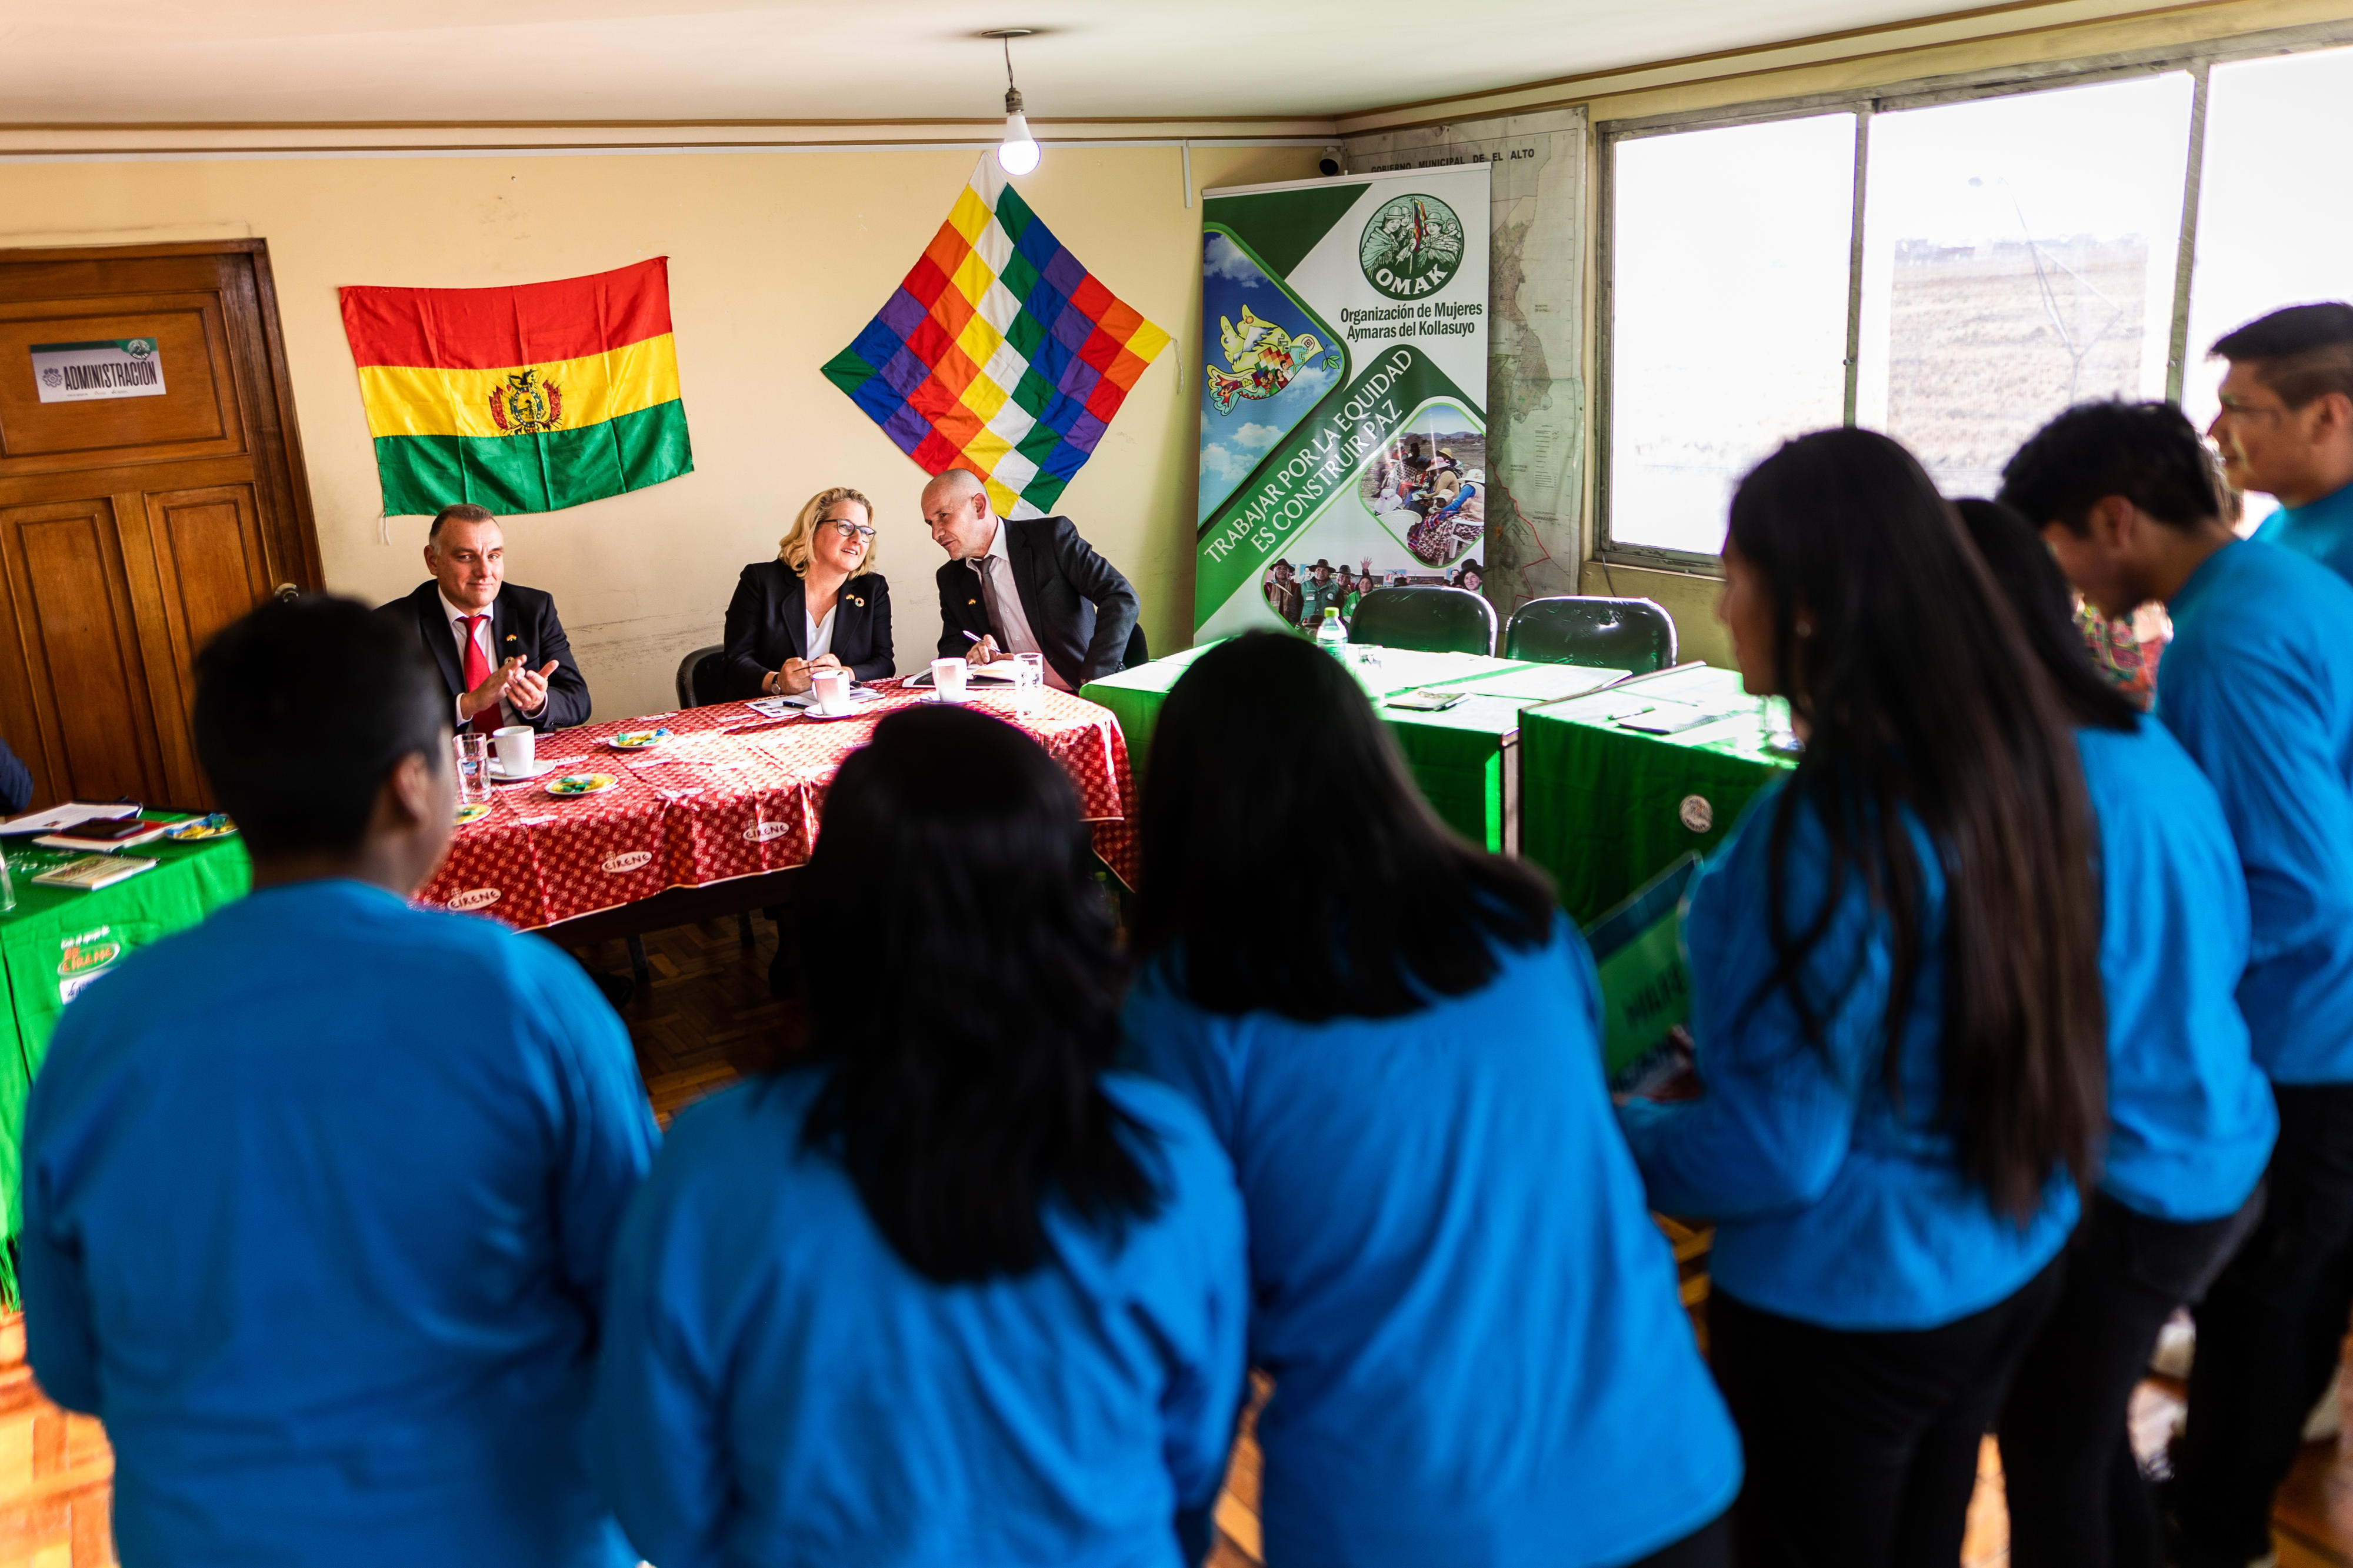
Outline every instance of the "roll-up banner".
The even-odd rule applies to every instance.
[[[1357,597],[1376,585],[1478,583],[1485,529],[1490,168],[1478,165],[1205,190],[1196,628],[1198,640],[1279,625],[1313,627],[1327,605],[1351,615]]]

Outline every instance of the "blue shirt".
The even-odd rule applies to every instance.
[[[2252,925],[2250,961],[2237,991],[2256,1059],[2276,1084],[2353,1083],[2353,588],[2336,574],[2290,551],[2247,540],[2227,544],[2204,562],[2169,602],[2175,636],[2159,666],[2155,711],[2212,782],[2232,832],[2248,889]]]
[[[636,1562],[591,1483],[578,1444],[611,1237],[657,1136],[624,1029],[575,963],[553,946],[471,917],[419,910],[371,885],[322,880],[262,890],[130,957],[67,1007],[31,1093],[26,1133],[22,1276],[31,1365],[52,1398],[102,1418],[115,1455],[113,1524],[123,1562],[245,1568],[416,1568],[416,1564],[626,1568]]]
[[[1148,973],[1128,1004],[1131,1049],[1198,1103],[1234,1159],[1250,1217],[1252,1358],[1275,1382],[1256,1429],[1264,1461],[1261,1513],[1268,1563],[1347,1563],[1356,1567],[1622,1564],[1690,1534],[1729,1507],[1742,1478],[1738,1443],[1681,1309],[1672,1250],[1644,1210],[1639,1179],[1611,1123],[1600,1060],[1598,989],[1585,945],[1564,921],[1537,952],[1498,951],[1502,972],[1485,987],[1401,1017],[1302,1023],[1262,1012],[1235,1017],[1202,1012]]]
[[[2342,577],[2353,580],[2353,484],[2299,508],[2280,508],[2265,518],[2251,537],[2295,552],[2323,563]]]
[[[1887,1089],[1885,1016],[1892,976],[1891,931],[1850,870],[1821,940],[1809,953],[1801,977],[1821,1026],[1826,1049],[1809,1043],[1784,988],[1765,984],[1777,966],[1768,925],[1767,867],[1773,815],[1788,785],[1780,780],[1761,792],[1693,886],[1684,931],[1693,985],[1693,1031],[1704,1094],[1683,1103],[1630,1100],[1619,1113],[1656,1208],[1717,1222],[1711,1269],[1715,1286],[1749,1306],[1836,1331],[1911,1331],[1943,1325],[2001,1301],[2036,1275],[2062,1248],[2080,1206],[2069,1174],[2055,1171],[2040,1208],[2024,1225],[1995,1210],[1986,1191],[1963,1174],[1952,1133],[1940,1122],[1946,891],[1939,857],[1916,826],[1911,837],[1923,870],[1922,956],[1898,1047],[1900,1104]],[[1786,930],[1808,930],[1829,896],[1829,840],[1816,813],[1800,803],[1788,848]]]
[[[2221,801],[2196,765],[2159,723],[2137,719],[2133,732],[2085,727],[2076,732],[2086,785],[2099,825],[2104,920],[2100,960],[2106,1004],[2109,1129],[2101,1187],[2130,1209],[2159,1219],[2186,1223],[2217,1219],[2237,1212],[2263,1173],[2278,1123],[2272,1092],[2250,1055],[2249,1035],[2233,996],[2248,953],[2248,897]]]
[[[1105,1075],[1103,1089],[1146,1132],[1134,1145],[1165,1194],[1160,1214],[1112,1235],[1050,1205],[1050,1260],[1023,1275],[943,1286],[917,1273],[892,1249],[834,1156],[802,1146],[803,1120],[824,1079],[812,1068],[739,1085],[682,1114],[622,1229],[592,1426],[596,1463],[632,1541],[662,1568],[993,1567],[1019,1564],[1178,1568],[1177,1511],[1208,1507],[1222,1481],[1243,1376],[1243,1219],[1229,1165],[1192,1110],[1161,1086],[1124,1074]]]

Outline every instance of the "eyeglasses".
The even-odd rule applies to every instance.
[[[870,539],[875,536],[877,531],[871,524],[858,524],[846,520],[826,520],[821,526],[830,527],[845,539],[859,537]]]

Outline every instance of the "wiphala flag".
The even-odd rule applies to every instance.
[[[1016,519],[1043,516],[1092,454],[1134,384],[1170,339],[1087,270],[1006,182],[992,153],[985,155],[930,244],[877,315],[822,371],[929,474],[961,466],[984,480],[998,514]]]

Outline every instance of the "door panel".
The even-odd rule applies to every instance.
[[[194,695],[193,659],[213,636],[268,596],[272,584],[253,486],[233,485],[145,495],[142,499],[150,546],[157,567],[166,649],[151,670],[151,685],[174,803],[209,806],[214,804],[195,763],[194,740],[186,711]]]
[[[36,805],[78,795],[189,806],[208,805],[189,731],[190,665],[206,640],[283,584],[317,588],[319,554],[262,241],[0,253],[0,732],[36,771]],[[136,338],[156,340],[166,389],[163,395],[41,404],[29,354],[31,344]]]
[[[39,758],[26,757],[51,798],[164,800],[165,793],[141,656],[111,503],[102,500],[57,506],[0,509],[0,561],[5,561],[16,644],[26,658],[39,735]]]
[[[0,301],[0,476],[240,453],[247,447],[219,300],[204,295],[162,295],[116,300]],[[164,395],[42,403],[29,354],[34,344],[138,338],[154,339],[165,390]]]

